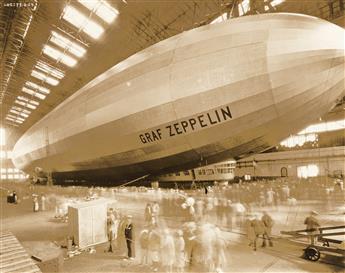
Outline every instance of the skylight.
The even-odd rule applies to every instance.
[[[5,119],[11,121],[12,122],[19,123],[20,124],[24,122],[15,119],[8,116],[7,115]]]
[[[4,146],[6,143],[6,131],[5,129],[0,127],[0,146]]]
[[[29,103],[24,102],[16,99],[15,102],[16,103],[20,105],[28,108],[33,110],[37,108],[38,107]]]
[[[10,111],[11,113],[19,115],[25,118],[26,118],[30,115],[20,112],[19,112],[13,109],[10,109]]]
[[[41,61],[38,61],[36,65],[35,64],[35,68],[40,70],[44,72],[49,75],[54,76],[56,78],[61,79],[65,76],[63,71],[62,73],[62,71],[47,64]]]
[[[209,23],[212,24],[223,22],[227,20],[227,13],[223,13],[223,14],[219,16]]]
[[[26,119],[21,118],[17,116],[17,117],[10,114],[9,113],[6,117],[6,119],[19,123],[23,123],[25,120]]]
[[[105,1],[101,0],[95,1],[82,0],[78,0],[78,2],[85,6],[87,8],[91,11],[95,13],[102,19],[106,22],[109,23],[113,22],[117,16],[118,16],[119,12]]]
[[[57,45],[67,51],[80,58],[81,57],[86,53],[86,49],[82,47],[76,43],[54,31],[52,31],[50,39],[51,42]]]
[[[75,8],[69,5],[67,5],[64,10],[62,18],[70,23],[76,27],[80,30],[84,32],[91,37],[95,39],[99,38],[103,33],[104,31],[103,27],[93,21],[80,12]]]
[[[23,92],[36,97],[42,100],[44,100],[46,97],[47,96],[40,93],[34,91],[24,86],[22,89]]]
[[[39,105],[39,102],[34,100],[32,100],[26,97],[22,96],[17,96],[17,100],[18,99],[22,101],[24,101],[37,106]]]
[[[14,109],[21,112],[28,114],[31,114],[31,111],[25,109],[17,106],[12,106],[12,109]]]
[[[50,92],[50,90],[46,88],[32,82],[28,81],[24,84],[27,86],[35,90],[36,91],[37,91],[41,92],[45,94],[49,94]]]
[[[284,2],[286,0],[274,0],[271,2],[270,3],[273,7],[278,5]]]
[[[45,45],[43,48],[43,53],[54,59],[59,62],[61,61],[63,63],[68,66],[73,67],[77,62],[75,59],[66,55],[62,52],[48,45]]]
[[[52,77],[50,77],[42,73],[35,70],[32,70],[31,75],[32,76],[49,84],[55,86],[59,84],[59,81]]]
[[[243,0],[242,3],[241,2],[238,6],[239,10],[239,16],[241,16],[245,14],[249,11],[250,7],[250,1],[248,0]]]

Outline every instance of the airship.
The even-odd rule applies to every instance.
[[[330,110],[344,93],[344,29],[322,19],[299,14],[276,13],[247,16],[189,30],[160,42],[143,50],[124,60],[98,76],[63,102],[29,129],[17,142],[13,151],[13,162],[17,168],[29,173],[38,168],[51,173],[55,180],[77,179],[91,181],[126,181],[148,175],[155,175],[194,168],[204,164],[211,164],[231,158],[236,159],[264,151],[288,136],[302,129]]]

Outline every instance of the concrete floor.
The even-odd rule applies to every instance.
[[[344,224],[344,216],[332,213],[342,205],[338,203],[333,204],[328,214],[323,203],[311,201],[305,202],[294,208],[283,205],[270,211],[276,222],[274,233],[276,237],[273,248],[260,248],[255,252],[249,247],[246,237],[237,230],[232,232],[222,229],[221,234],[227,243],[226,254],[226,263],[222,272],[344,272],[344,268],[330,263],[327,257],[317,262],[311,262],[302,258],[302,247],[279,237],[279,230],[290,230],[304,228],[303,223],[307,210],[316,209],[323,212],[322,224],[327,226],[331,224]],[[34,241],[48,241],[60,243],[66,238],[68,224],[54,218],[55,211],[53,203],[47,211],[35,213],[32,210],[32,202],[30,195],[34,192],[39,193],[54,194],[55,198],[85,196],[87,189],[77,188],[63,188],[39,186],[31,187],[21,184],[1,183],[1,187],[7,189],[15,189],[18,193],[20,201],[17,205],[6,203],[6,192],[2,190],[1,199],[1,230],[10,230],[23,244]],[[96,253],[91,254],[84,252],[77,256],[65,259],[62,272],[152,272],[150,267],[140,265],[140,249],[136,245],[137,256],[134,261],[123,260],[123,253],[118,252],[112,253],[106,253],[107,243],[95,247]],[[146,202],[141,202],[142,193],[115,196],[118,208],[125,213],[132,213],[137,234],[144,222],[143,215]],[[170,219],[165,216],[165,224],[173,228],[183,224],[182,219]],[[185,272],[201,272],[200,268],[186,267]],[[269,208],[259,208],[263,210]],[[66,249],[64,253],[66,258]]]

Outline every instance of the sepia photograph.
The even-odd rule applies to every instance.
[[[117,273],[136,272],[189,273],[343,273],[345,267],[345,0],[0,0],[0,273]]]

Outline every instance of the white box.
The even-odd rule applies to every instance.
[[[78,204],[70,205],[68,209],[69,236],[73,239],[75,244],[81,248],[84,248],[93,245],[103,243],[107,241],[107,206],[109,201],[102,199],[97,199],[99,200],[87,201]]]

